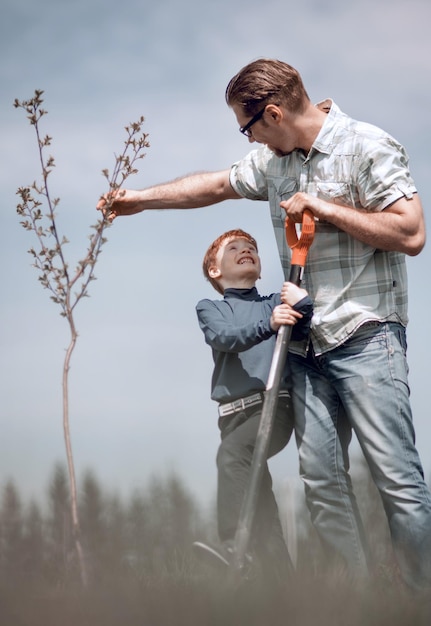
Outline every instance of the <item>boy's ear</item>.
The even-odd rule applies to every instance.
[[[211,278],[215,279],[220,277],[221,273],[220,269],[219,268],[215,266],[211,266],[208,270],[208,273]]]

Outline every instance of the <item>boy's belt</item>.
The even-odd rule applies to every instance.
[[[223,417],[245,409],[252,406],[257,405],[263,402],[263,398],[264,396],[262,392],[260,392],[235,400],[229,403],[220,404],[218,408],[219,417]]]
[[[224,417],[232,414],[238,411],[244,410],[249,407],[263,403],[264,397],[264,392],[259,392],[236,400],[229,403],[220,404],[218,408],[219,417]],[[286,400],[290,398],[290,394],[288,390],[282,389],[284,390],[279,391],[279,400]]]

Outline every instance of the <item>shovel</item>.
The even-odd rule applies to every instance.
[[[261,418],[256,439],[256,443],[251,465],[249,481],[242,505],[235,537],[233,566],[238,573],[243,572],[246,564],[246,556],[250,541],[252,530],[263,473],[267,459],[268,451],[274,422],[280,387],[281,379],[284,369],[292,332],[292,325],[283,325],[278,330],[275,347],[265,392]],[[299,286],[302,280],[306,258],[314,237],[314,216],[307,208],[303,213],[301,234],[298,239],[295,223],[287,217],[285,222],[286,238],[288,244],[292,251],[292,255],[289,281]]]

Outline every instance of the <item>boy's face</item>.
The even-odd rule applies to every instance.
[[[221,283],[225,289],[229,287],[244,288],[252,287],[260,276],[261,272],[261,265],[259,256],[254,245],[245,238],[237,237],[233,237],[225,240],[217,252],[215,265],[209,269],[210,275]]]

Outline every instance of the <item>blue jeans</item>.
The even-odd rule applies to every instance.
[[[311,350],[305,358],[289,355],[292,369],[296,435],[300,458],[300,471],[305,484],[307,502],[313,521],[322,537],[343,555],[348,565],[358,568],[365,568],[366,541],[348,473],[349,466],[347,452],[350,439],[349,428],[353,428],[380,494],[388,520],[395,554],[404,580],[410,586],[418,589],[431,587],[431,496],[424,479],[422,466],[415,445],[415,436],[409,399],[408,373],[405,328],[397,323],[371,323],[363,326],[344,344],[318,357]]]

